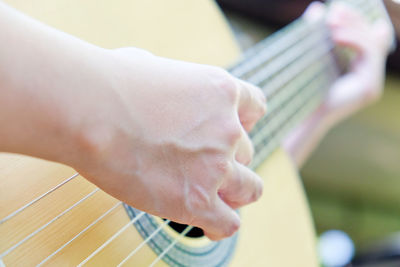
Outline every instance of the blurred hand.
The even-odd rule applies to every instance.
[[[99,103],[106,101],[107,105],[100,104],[92,112],[102,114],[100,120],[84,124],[80,143],[84,148],[86,160],[72,165],[85,177],[110,194],[134,207],[152,214],[181,223],[197,226],[203,229],[208,237],[215,240],[230,236],[239,228],[240,220],[234,209],[257,200],[262,192],[262,181],[256,174],[245,166],[252,160],[253,148],[247,133],[265,112],[265,99],[261,90],[245,82],[235,78],[220,68],[157,57],[139,49],[125,48],[107,52],[109,58],[105,75],[113,87],[107,89],[108,100],[99,99]],[[97,97],[102,95],[101,89],[97,89]]]
[[[381,20],[371,24],[352,8],[342,3],[334,3],[328,8],[320,2],[313,2],[303,15],[303,19],[319,23],[324,17],[331,32],[332,39],[337,45],[350,48],[354,51],[355,55],[350,67],[350,71],[338,79],[330,89],[326,97],[318,109],[309,116],[305,121],[290,132],[283,142],[285,148],[290,154],[298,166],[302,166],[315,148],[321,139],[331,127],[360,109],[379,99],[383,89],[384,75],[386,58],[391,41],[391,29],[387,22]]]
[[[355,9],[341,2],[335,2],[326,10],[325,6],[317,1],[311,4],[306,12],[305,16],[309,18],[315,18],[327,12],[327,18],[326,22],[331,31],[331,36],[333,40],[337,45],[350,48],[354,51],[355,55],[350,67],[350,71],[335,82],[328,94],[323,106],[324,112],[342,118],[346,117],[367,105],[378,100],[382,93],[385,74],[385,63],[389,48],[392,41],[391,33],[391,29],[387,22],[382,19],[371,24]]]

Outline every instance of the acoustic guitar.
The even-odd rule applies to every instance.
[[[329,33],[322,22],[310,22],[300,19],[258,44],[245,54],[241,55],[232,33],[221,12],[213,1],[205,0],[114,0],[6,0],[9,5],[47,24],[95,44],[107,48],[130,46],[141,47],[161,56],[228,67],[233,74],[261,87],[269,100],[269,110],[250,134],[255,146],[255,157],[251,165],[264,180],[264,194],[259,201],[241,210],[242,223],[240,231],[232,237],[218,242],[211,241],[205,237],[200,229],[163,220],[126,205],[105,193],[79,175],[74,169],[60,164],[20,155],[0,153],[0,266],[244,266],[318,266],[315,244],[316,238],[309,209],[298,174],[292,162],[280,147],[281,141],[287,133],[315,109],[323,98],[324,93],[342,72],[341,62],[329,37]],[[374,19],[385,14],[379,1],[354,0],[350,2]]]

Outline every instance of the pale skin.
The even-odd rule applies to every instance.
[[[0,151],[25,154],[71,165],[87,179],[111,195],[139,209],[164,218],[202,228],[210,239],[217,240],[230,236],[240,227],[240,218],[234,210],[257,200],[262,193],[262,179],[246,166],[252,159],[253,149],[247,133],[266,110],[266,101],[260,89],[232,76],[220,68],[158,57],[140,49],[128,48],[113,50],[103,49],[51,28],[31,19],[0,3]],[[357,79],[368,79],[374,76],[372,86],[361,86],[353,97],[336,97],[336,91],[351,90],[351,78],[343,78],[337,82],[322,107],[292,133],[285,145],[297,162],[307,154],[313,142],[303,142],[305,135],[312,135],[334,122],[377,97],[381,89],[384,61],[388,46],[372,38],[369,48],[361,47],[360,42],[349,37],[352,33],[346,23],[332,23],[334,39],[339,43],[354,47],[359,55],[360,72],[356,66],[351,75]],[[367,36],[366,22],[356,16],[356,31]],[[376,35],[389,30],[387,26],[377,26]],[[317,14],[321,8],[314,6],[308,14]],[[369,77],[360,76],[364,71],[374,73]],[[321,127],[313,128],[318,123]]]

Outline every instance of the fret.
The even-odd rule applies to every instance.
[[[254,166],[277,147],[288,132],[317,107],[323,97],[325,91],[330,87],[341,72],[339,66],[340,58],[337,54],[342,53],[343,49],[334,48],[329,36],[329,30],[321,23],[309,23],[300,18],[292,24],[262,42],[245,54],[244,60],[230,70],[233,74],[262,88],[268,100],[268,112],[255,126],[253,131],[249,134],[255,146],[255,159],[251,165]],[[366,14],[373,20],[380,16],[376,1],[353,0],[348,2]]]

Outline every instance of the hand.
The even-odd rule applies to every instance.
[[[347,47],[353,50],[355,56],[351,63],[350,71],[335,82],[322,106],[326,114],[333,115],[337,119],[344,118],[379,99],[382,93],[385,74],[385,63],[389,48],[392,41],[391,33],[391,29],[387,22],[382,19],[371,24],[355,9],[343,3],[338,3],[334,2],[328,11],[327,18],[327,23],[331,31],[331,35],[334,42],[339,46]],[[324,13],[325,6],[315,1],[308,9],[307,17],[314,17]]]
[[[327,15],[327,23],[331,31],[332,40],[338,45],[351,48],[354,52],[356,56],[351,63],[350,72],[341,77],[334,83],[320,107],[301,124],[292,131],[283,142],[286,149],[291,155],[298,166],[302,166],[321,139],[331,127],[355,112],[378,99],[382,92],[385,66],[385,62],[391,40],[391,30],[389,25],[384,20],[378,21],[371,25],[355,10],[344,4],[334,2],[328,9],[321,2],[313,2],[307,9],[303,16],[306,20],[314,21],[319,20]]]
[[[80,141],[86,160],[80,155],[70,162],[82,175],[110,194],[134,207],[152,214],[181,223],[193,225],[202,228],[208,237],[215,240],[230,236],[239,228],[240,220],[234,209],[250,203],[258,199],[262,192],[262,181],[256,174],[245,166],[252,160],[253,148],[247,133],[265,112],[265,99],[261,90],[245,82],[235,78],[220,68],[157,57],[139,49],[126,48],[107,52],[108,60],[105,75],[112,85],[107,87],[100,86],[95,95],[99,98],[85,117],[90,118],[80,123],[82,130]],[[107,94],[107,99],[100,98]]]

